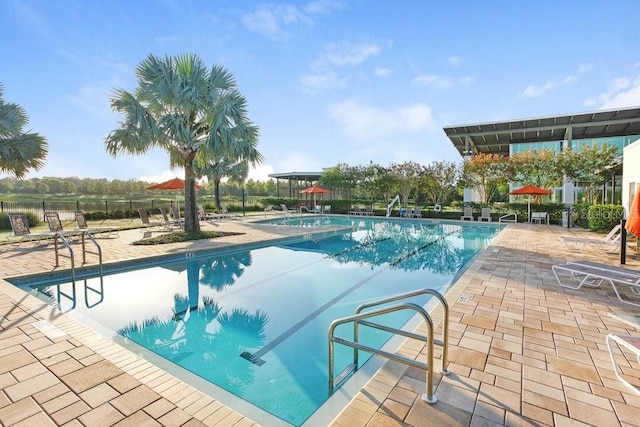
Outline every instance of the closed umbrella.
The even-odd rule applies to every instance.
[[[531,201],[531,196],[549,195],[553,193],[551,190],[544,189],[537,187],[533,185],[527,185],[523,187],[515,190],[509,193],[511,195],[529,195],[528,202],[528,221],[531,222],[531,209],[530,205]]]
[[[626,230],[634,234],[635,236],[640,238],[640,186],[638,186],[636,192],[635,196],[632,202],[630,209],[625,227]]]

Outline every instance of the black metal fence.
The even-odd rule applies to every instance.
[[[32,202],[10,201],[0,201],[0,213],[30,213],[44,222],[44,213],[50,211],[57,211],[62,221],[75,219],[74,211],[93,212],[102,212],[106,214],[118,211],[135,211],[140,208],[153,209],[159,207],[173,206],[177,201],[157,200],[153,199],[147,200],[109,201],[93,201],[89,202],[77,201],[52,201]]]

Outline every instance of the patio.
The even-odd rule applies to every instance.
[[[621,304],[609,286],[572,290],[558,286],[551,270],[552,264],[572,259],[586,259],[618,265],[618,255],[605,256],[597,248],[586,248],[582,253],[566,251],[558,236],[598,236],[580,229],[567,229],[556,226],[516,224],[503,230],[488,250],[478,256],[446,296],[451,308],[450,349],[450,375],[440,378],[436,391],[438,403],[430,406],[419,399],[425,388],[425,373],[393,362],[387,363],[331,424],[336,426],[513,425],[640,425],[640,395],[634,394],[615,378],[604,340],[607,333],[640,334],[633,320],[634,308]],[[59,313],[0,279],[0,422],[3,426],[72,424],[97,425],[179,425],[244,426],[259,425],[261,421],[248,419],[63,314]],[[203,222],[203,227],[246,233],[220,239],[159,246],[133,246],[128,243],[141,238],[139,230],[122,231],[118,239],[100,239],[106,262],[272,239],[306,232],[302,230],[261,226],[248,220],[220,222],[215,226]],[[0,269],[3,277],[54,271],[52,248],[0,246]],[[408,342],[401,351],[406,355],[423,358],[423,346]],[[636,254],[628,253],[627,267],[640,268],[640,260]]]

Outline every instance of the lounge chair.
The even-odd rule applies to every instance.
[[[66,237],[72,237],[81,235],[84,232],[81,230],[64,230],[63,225],[60,219],[58,212],[49,211],[44,213],[46,222],[49,228],[49,230],[53,235],[59,234]]]
[[[582,251],[585,247],[592,245],[597,247],[607,252],[615,252],[619,247],[621,235],[621,225],[619,224],[613,227],[607,235],[600,239],[594,238],[563,237],[560,237],[560,240],[567,249]]]
[[[160,212],[162,216],[163,220],[162,225],[167,229],[178,228],[184,225],[184,220],[179,219],[181,218],[176,219],[176,212],[174,211],[175,207],[172,207],[172,218],[169,218],[169,216],[166,212],[164,208],[159,208]]]
[[[185,219],[180,217],[180,210],[178,206],[171,206],[171,211],[172,219],[170,220],[181,226],[184,226]]]
[[[640,271],[588,261],[571,261],[566,263],[552,266],[552,270],[558,282],[561,286],[573,289],[578,289],[583,286],[598,287],[603,283],[609,283],[612,287],[618,298],[621,302],[635,306],[640,308],[640,303],[631,302],[622,298],[617,286],[629,286],[634,294],[640,294]]]
[[[461,221],[470,220],[470,221],[474,221],[473,210],[474,209],[470,206],[465,206],[464,209],[463,216],[461,216]]]
[[[323,213],[326,214],[330,214],[331,212],[331,205],[324,205],[323,208]]]
[[[207,213],[202,205],[198,205],[197,207],[198,211],[198,216],[199,220],[210,221],[221,218],[220,217],[220,215],[211,213]]]
[[[638,363],[640,363],[640,337],[628,335],[608,334],[605,339],[608,350],[613,367],[614,372],[617,378],[637,394],[640,394],[640,387],[632,384],[624,377],[614,354],[612,343],[616,343],[618,348],[621,352],[623,356],[626,358],[624,350],[633,353]],[[635,383],[638,384],[637,376],[627,375],[630,379],[631,377],[635,378]]]
[[[264,208],[265,218],[267,215],[268,214],[274,214],[275,212],[273,205],[269,205]]]
[[[415,218],[422,218],[421,207],[419,206],[415,206],[412,210],[410,214],[410,217]]]
[[[491,222],[492,220],[491,214],[490,212],[490,208],[486,207],[481,209],[481,215],[476,219],[481,222],[486,220],[487,222]]]
[[[151,222],[148,215],[147,210],[143,208],[138,209],[140,219],[141,219],[143,229],[158,228],[164,231],[171,231],[172,227],[165,221],[157,221]]]
[[[362,215],[370,216],[374,216],[375,215],[375,211],[374,213],[372,206],[366,206],[364,210],[363,212],[362,210]]]
[[[8,213],[8,216],[12,230],[12,235],[7,235],[7,239],[10,243],[19,244],[25,241],[30,241],[37,245],[39,243],[53,239],[55,233],[31,233],[26,215],[23,213]]]
[[[101,236],[109,238],[114,237],[118,237],[120,229],[117,227],[89,227],[86,221],[83,211],[75,211],[75,217],[77,225],[77,229],[80,230],[85,231],[95,236]]]
[[[348,210],[348,214],[351,215],[362,215],[363,213],[359,206],[355,205],[357,206],[353,206],[349,212]]]
[[[285,204],[281,204],[282,213],[287,214],[293,214],[298,212],[296,210],[292,210],[288,208]]]
[[[230,212],[227,205],[223,204],[221,204],[222,213],[221,216],[225,218],[232,218],[237,219],[241,216],[239,214]]]

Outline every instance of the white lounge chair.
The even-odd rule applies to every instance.
[[[640,337],[628,335],[608,334],[605,339],[608,350],[615,374],[619,380],[629,387],[633,391],[637,394],[640,394],[640,386],[631,384],[627,378],[623,377],[623,373],[616,359],[612,344],[615,343],[621,352],[620,359],[622,356],[626,356],[624,350],[633,353],[638,363],[640,363]],[[636,384],[640,384],[637,376],[633,376]],[[629,374],[627,377],[631,377]]]
[[[583,286],[598,287],[603,283],[609,283],[612,287],[618,298],[621,302],[635,306],[640,308],[640,304],[623,299],[619,291],[618,286],[629,286],[633,294],[640,295],[640,271],[588,261],[571,261],[566,263],[552,266],[552,270],[558,282],[561,286],[573,289],[578,289]]]
[[[298,212],[295,210],[290,209],[284,204],[279,205],[281,206],[282,213],[287,214],[285,215],[294,214]]]
[[[473,210],[474,209],[470,206],[465,206],[464,209],[463,216],[461,216],[461,219],[462,221],[467,220],[474,221]]]
[[[621,225],[619,224],[613,227],[607,235],[600,239],[596,238],[563,237],[560,237],[560,240],[567,249],[582,251],[585,247],[592,245],[598,247],[606,252],[615,252],[619,247],[621,235]]]
[[[237,219],[241,216],[239,214],[230,212],[227,205],[225,204],[221,204],[221,206],[222,212],[221,217],[228,218],[232,218]]]
[[[478,216],[477,220],[482,222],[483,221],[491,222],[492,220],[490,209],[491,208],[485,207],[481,209],[481,214],[482,215]]]

